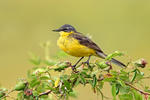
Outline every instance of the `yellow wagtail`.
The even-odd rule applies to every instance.
[[[104,59],[107,55],[100,49],[98,45],[95,44],[92,40],[85,36],[81,33],[77,32],[76,29],[72,26],[68,24],[66,24],[64,25],[58,29],[52,31],[57,32],[61,33],[60,34],[60,36],[57,42],[57,45],[64,51],[70,55],[77,57],[81,57],[76,63],[76,64],[71,67],[75,68],[76,65],[86,56],[88,56],[89,57],[87,61],[84,63],[87,63],[88,66],[91,66],[89,65],[89,61],[92,55],[93,56],[97,56]],[[122,67],[126,67],[126,65],[115,59],[111,59],[111,63],[112,62],[117,65]]]

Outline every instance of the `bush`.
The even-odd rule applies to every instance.
[[[30,60],[36,67],[28,71],[27,75],[27,79],[20,79],[16,85],[12,90],[8,90],[4,88],[0,88],[0,100],[9,98],[13,98],[9,95],[13,92],[17,92],[17,97],[12,97],[18,100],[51,100],[55,98],[60,99],[64,99],[66,100],[70,98],[68,97],[77,97],[76,91],[74,91],[74,88],[80,85],[84,85],[84,86],[88,84],[92,87],[91,91],[95,93],[99,93],[101,96],[101,100],[108,99],[102,92],[103,86],[105,83],[109,83],[111,87],[111,91],[110,91],[112,94],[113,100],[118,100],[116,99],[123,100],[150,100],[149,95],[150,95],[150,91],[148,86],[146,86],[142,85],[142,80],[145,79],[149,79],[150,77],[144,74],[141,70],[141,68],[146,68],[146,61],[143,59],[133,62],[134,63],[129,62],[127,68],[123,68],[118,71],[114,69],[112,69],[112,65],[109,61],[113,58],[117,56],[122,56],[123,54],[117,51],[107,56],[107,58],[100,62],[97,60],[91,63],[89,68],[85,63],[81,64],[76,67],[76,70],[72,70],[72,66],[71,62],[60,62],[58,58],[58,60],[54,60],[50,59],[48,55],[50,53],[45,53],[45,59],[43,60],[38,56],[34,56],[33,54]],[[49,43],[45,43],[43,46],[46,52],[47,52],[49,47]],[[63,53],[63,52],[59,52],[57,58],[67,55]],[[51,73],[59,73],[59,77],[58,75],[54,76],[51,75]],[[138,89],[141,88],[142,86],[142,89]]]

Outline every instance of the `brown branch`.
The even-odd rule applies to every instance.
[[[40,94],[39,94],[38,98],[39,97],[43,95],[47,95],[53,91],[51,90],[49,90]]]
[[[144,92],[144,91],[137,88],[130,84],[126,82],[124,83],[129,86],[135,90],[139,92],[144,95],[150,95],[150,93]]]

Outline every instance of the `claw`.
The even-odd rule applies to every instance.
[[[74,66],[71,66],[73,71],[77,69],[76,68],[75,69],[76,65],[72,65]]]
[[[89,61],[85,61],[87,62],[83,62],[83,64],[88,64],[86,65],[90,68],[91,67]]]

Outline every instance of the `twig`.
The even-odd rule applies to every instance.
[[[139,92],[144,95],[150,95],[150,93],[144,92],[144,91],[137,88],[130,84],[126,82],[124,83],[129,86]]]
[[[10,97],[9,94],[15,91],[14,90],[13,88],[12,90],[8,91],[9,92],[5,94],[1,99],[2,99],[6,97]]]
[[[40,94],[39,94],[38,98],[39,97],[43,95],[47,95],[53,91],[51,90],[49,90]]]

